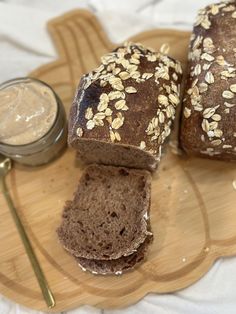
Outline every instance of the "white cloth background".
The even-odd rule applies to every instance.
[[[140,31],[159,27],[185,29],[191,29],[194,18],[198,9],[208,4],[212,0],[185,0],[93,0],[4,0],[0,0],[0,82],[8,79],[25,75],[38,66],[56,59],[57,55],[46,29],[46,21],[73,8],[87,8],[94,12],[101,21],[109,36],[114,42],[119,42]],[[150,294],[136,304],[124,310],[104,311],[87,306],[68,312],[70,314],[93,314],[97,313],[114,314],[189,314],[236,314],[236,258],[228,258],[217,261],[210,271],[198,282],[190,287],[175,294],[163,295]],[[30,310],[16,304],[0,296],[0,314],[39,314],[43,313]]]

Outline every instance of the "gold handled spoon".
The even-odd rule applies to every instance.
[[[5,197],[11,213],[21,238],[30,261],[37,279],[42,292],[43,296],[48,307],[51,308],[55,306],[55,300],[53,295],[48,285],[47,281],[45,277],[38,261],[26,232],[11,198],[6,185],[5,178],[7,174],[11,169],[11,162],[10,158],[5,157],[0,154],[0,187]]]

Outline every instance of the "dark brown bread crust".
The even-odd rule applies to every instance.
[[[79,156],[87,162],[94,162],[140,168],[155,169],[160,156],[161,145],[170,132],[171,124],[175,116],[176,107],[179,103],[179,94],[182,70],[180,64],[176,61],[160,53],[156,53],[137,44],[127,44],[126,46],[120,47],[114,52],[102,57],[102,66],[82,78],[71,109],[69,121],[69,134],[68,143],[79,151]],[[120,149],[120,154],[112,156],[112,149],[103,154],[97,151],[97,145],[92,145],[92,154],[89,154],[90,144],[95,142],[112,144]],[[129,152],[126,148],[132,149],[136,154],[136,158],[130,157]],[[119,157],[123,154],[124,158]],[[89,148],[85,151],[86,146]]]
[[[188,154],[217,159],[228,160],[236,160],[236,1],[231,1],[227,3],[221,3],[209,6],[200,11],[191,38],[189,56],[189,73],[187,79],[185,92],[181,131],[181,146]]]
[[[145,259],[148,248],[152,240],[152,236],[147,236],[147,237],[143,243],[137,248],[137,251],[132,254],[128,256],[123,256],[118,259],[110,260],[91,260],[83,258],[76,258],[77,261],[80,267],[84,270],[86,270],[95,274],[108,275],[112,274],[121,275],[122,273],[132,269],[140,263]]]
[[[149,232],[149,228],[148,213],[150,205],[151,181],[151,177],[150,173],[144,170],[137,170],[118,167],[91,165],[85,171],[81,178],[76,192],[73,201],[67,202],[63,213],[63,217],[61,225],[57,231],[59,239],[65,249],[75,256],[90,259],[109,260],[132,254],[145,240]]]

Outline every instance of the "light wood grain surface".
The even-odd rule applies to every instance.
[[[52,311],[61,311],[88,304],[103,308],[117,308],[133,304],[149,292],[172,292],[188,286],[203,276],[219,256],[236,255],[236,231],[235,227],[236,211],[236,192],[231,184],[236,175],[236,170],[234,164],[189,158],[172,154],[168,148],[163,157],[159,173],[153,176],[152,193],[151,222],[154,233],[154,241],[150,248],[147,260],[136,270],[121,276],[95,276],[81,271],[74,260],[62,248],[58,242],[55,231],[59,223],[64,201],[71,198],[83,170],[75,162],[74,152],[68,149],[58,160],[46,166],[32,169],[16,165],[8,178],[8,185],[36,252],[57,301],[57,306]],[[86,11],[75,11],[50,22],[49,29],[59,53],[58,61],[42,67],[30,74],[45,81],[54,87],[62,99],[68,111],[74,91],[81,75],[95,67],[99,62],[100,56],[114,47],[105,34],[95,17]],[[47,310],[37,283],[2,195],[0,195],[0,234],[1,238],[0,245],[0,292],[11,299],[34,309]],[[131,39],[157,49],[164,43],[169,43],[171,56],[178,58],[185,66],[189,33],[169,30],[153,30],[136,36]]]

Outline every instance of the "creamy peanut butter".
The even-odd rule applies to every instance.
[[[51,89],[45,85],[39,82],[30,80],[28,81],[22,82],[8,86],[0,90],[0,143],[11,145],[22,145],[31,143],[36,141],[43,137],[51,128],[57,116],[57,101]]]

